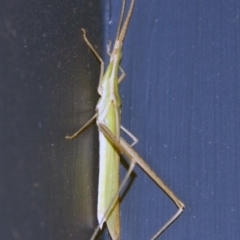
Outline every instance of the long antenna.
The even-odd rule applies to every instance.
[[[122,24],[123,18],[125,7],[126,0],[123,0],[122,3],[122,7],[119,21],[116,37],[116,41],[118,39]]]
[[[122,42],[123,42],[124,38],[125,37],[127,28],[131,17],[134,5],[135,0],[132,0],[131,3],[130,7],[129,8],[128,14],[126,18],[122,28],[121,29],[120,36],[119,34],[118,40]],[[125,3],[125,0],[124,1]]]

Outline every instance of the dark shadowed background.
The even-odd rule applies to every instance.
[[[101,55],[106,57],[106,46],[108,39],[114,40],[122,1],[110,0],[36,1],[2,0],[0,12],[0,153],[1,158],[0,175],[0,239],[46,240],[89,239],[97,223],[96,218],[98,163],[98,137],[95,125],[88,129],[77,140],[69,142],[64,139],[64,135],[73,133],[93,115],[98,97],[97,89],[100,66],[84,43],[80,29],[85,27],[89,39]],[[122,65],[127,75],[120,87],[122,102],[122,124],[140,140],[135,149],[186,205],[186,209],[182,215],[159,239],[165,240],[240,239],[240,87],[240,1],[169,0],[136,0],[134,11],[124,44]],[[176,210],[175,206],[140,169],[136,167],[134,178],[121,203],[121,239],[126,240],[132,239],[145,240],[150,238]],[[105,231],[101,239],[109,239]]]

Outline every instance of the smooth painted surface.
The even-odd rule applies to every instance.
[[[240,178],[240,167],[239,163],[240,151],[240,74],[239,66],[240,28],[240,5],[238,1],[182,1],[136,0],[135,8],[123,49],[123,58],[122,65],[127,75],[126,79],[122,83],[120,92],[123,104],[122,113],[122,124],[140,139],[135,148],[156,172],[172,189],[186,205],[186,209],[183,215],[158,239],[167,240],[240,239],[240,194],[239,190]],[[166,220],[173,214],[176,209],[172,202],[143,174],[141,170],[137,169],[135,178],[123,200],[121,211],[121,239],[127,240],[132,239],[144,240],[149,239]],[[112,6],[112,25],[108,26],[109,35],[114,39],[117,20],[114,16],[119,15],[120,1],[115,2]]]
[[[84,132],[81,137],[73,141],[64,140],[65,135],[73,133],[88,120],[93,116],[97,98],[97,88],[99,72],[99,66],[84,43],[80,29],[83,27],[87,29],[88,36],[99,52],[101,52],[101,13],[99,1],[20,1],[9,0],[1,2],[0,35],[1,59],[0,70],[0,149],[1,162],[0,171],[0,239],[5,240],[43,240],[89,239],[96,225],[98,162],[98,137],[96,128],[92,127]]]

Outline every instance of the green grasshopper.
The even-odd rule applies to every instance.
[[[91,239],[94,240],[99,230],[102,229],[104,223],[106,223],[110,235],[113,240],[119,240],[120,238],[119,194],[134,168],[137,163],[145,172],[169,197],[176,205],[179,209],[159,231],[154,235],[152,239],[156,239],[183,211],[184,205],[164,183],[150,168],[147,164],[136,152],[132,147],[138,140],[129,132],[125,128],[121,126],[121,111],[120,113],[121,103],[118,87],[119,83],[124,79],[125,73],[120,64],[122,53],[123,40],[124,40],[133,9],[135,0],[131,0],[129,10],[123,25],[122,23],[126,0],[123,0],[122,7],[117,34],[113,49],[111,53],[109,51],[110,47],[108,44],[108,53],[110,56],[110,62],[104,74],[104,62],[88,40],[84,29],[82,29],[83,33],[83,38],[90,49],[101,64],[100,78],[99,82],[98,91],[100,98],[96,107],[96,114],[79,130],[73,136],[66,136],[66,139],[72,139],[79,135],[82,131],[91,125],[95,120],[99,130],[100,154],[100,167],[98,193],[98,200],[97,215],[99,226],[95,231]],[[130,161],[130,166],[126,175],[119,187],[119,176],[120,154],[124,154]],[[120,136],[120,130],[122,130],[130,136],[134,141],[131,146]],[[120,70],[121,72],[120,78],[118,76]]]

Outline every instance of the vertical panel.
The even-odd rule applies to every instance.
[[[1,210],[0,239],[65,239],[88,239],[96,225],[96,191],[98,171],[98,141],[96,128],[87,129],[80,138],[71,142],[65,141],[64,136],[74,132],[94,114],[95,106],[98,97],[96,91],[99,73],[99,65],[83,42],[81,27],[87,28],[88,35],[97,50],[101,53],[102,28],[101,1],[20,1],[10,0],[1,2],[0,38],[1,56],[0,76],[1,82],[0,105],[1,165],[0,169],[1,177]]]
[[[162,1],[136,0],[135,8],[124,46],[122,66],[128,75],[121,85],[121,95],[123,103],[122,114],[122,124],[139,138],[139,143],[134,147],[156,172],[186,204],[186,210],[182,215],[159,239],[240,239],[239,225],[240,205],[239,196],[240,168],[238,163],[239,159],[240,143],[239,130],[240,124],[239,105],[240,101],[239,66],[239,14],[240,10],[238,1]],[[174,213],[176,209],[172,202],[137,168],[132,184],[123,198],[121,214],[122,220],[121,239],[149,239],[166,220]],[[110,37],[114,39],[120,9],[121,1],[113,1],[112,25],[108,25]]]

